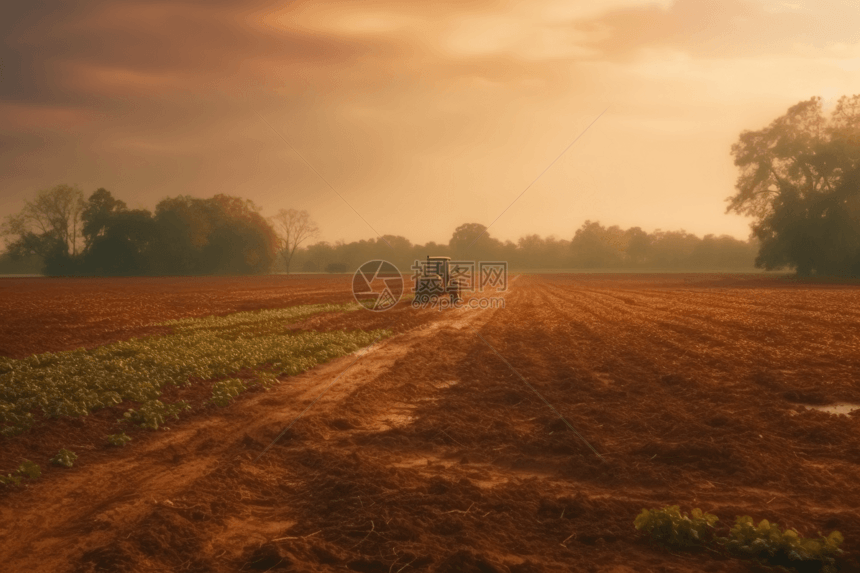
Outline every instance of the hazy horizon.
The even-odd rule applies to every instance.
[[[250,198],[269,216],[281,208],[308,209],[327,242],[365,240],[379,234],[404,236],[414,243],[445,242],[462,223],[492,224],[489,234],[505,242],[531,233],[569,239],[587,218],[610,225],[748,238],[749,219],[723,213],[738,173],[728,152],[742,130],[762,128],[796,102],[821,95],[826,109],[840,96],[860,92],[853,78],[860,69],[860,18],[849,2],[741,0],[723,2],[608,0],[580,9],[555,0],[525,3],[291,2],[275,8],[263,3],[109,3],[86,0],[69,5],[5,7],[0,22],[4,38],[0,54],[0,218],[18,212],[35,191],[63,183],[79,186],[88,195],[101,186],[133,208],[153,209],[161,198],[183,194],[205,198],[220,193]],[[493,225],[515,198],[605,109],[605,114]],[[284,136],[353,208],[348,207],[264,122]]]

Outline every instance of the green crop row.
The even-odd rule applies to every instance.
[[[684,548],[714,544],[725,548],[728,553],[740,557],[754,558],[770,564],[788,566],[813,565],[817,571],[828,572],[835,571],[835,558],[842,553],[839,547],[844,538],[837,530],[826,536],[821,535],[817,538],[805,538],[792,528],[781,529],[777,524],[762,519],[757,526],[751,516],[737,516],[735,524],[729,531],[728,536],[722,537],[715,535],[715,527],[719,519],[714,515],[693,508],[690,515],[681,512],[679,506],[668,506],[661,509],[643,509],[634,522],[635,528],[650,537],[652,541],[667,546]]]
[[[173,328],[172,334],[128,340],[96,348],[35,355],[22,359],[0,358],[0,433],[11,436],[27,429],[33,422],[33,412],[41,412],[48,416],[83,416],[95,410],[128,401],[138,402],[142,407],[127,412],[126,418],[150,427],[162,426],[165,417],[177,414],[184,404],[166,405],[158,401],[164,388],[173,385],[184,386],[195,380],[208,380],[228,377],[240,371],[266,366],[258,375],[265,386],[280,374],[295,375],[316,365],[355,351],[380,338],[391,335],[389,331],[320,332],[291,330],[290,325],[311,315],[326,312],[354,310],[358,305],[307,305],[283,309],[236,313],[228,316],[168,321],[161,324]],[[238,394],[238,387],[223,382],[216,390],[215,401],[220,404]]]
[[[0,475],[0,485],[9,486],[20,486],[24,478],[28,478],[34,480],[41,476],[41,469],[39,465],[27,460],[23,460],[23,461],[16,470],[16,475],[8,474],[6,476]]]

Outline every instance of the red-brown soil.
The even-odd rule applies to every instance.
[[[860,418],[807,410],[804,405],[860,401],[860,290],[856,286],[811,284],[746,275],[545,275],[518,277],[505,294],[504,310],[413,310],[404,304],[384,313],[357,312],[314,317],[298,328],[392,328],[395,334],[356,356],[347,356],[290,379],[268,391],[249,392],[225,408],[203,407],[204,390],[187,391],[196,408],[164,432],[137,431],[124,449],[102,445],[123,408],[106,410],[79,420],[45,420],[27,434],[0,442],[0,470],[10,471],[26,456],[47,472],[27,487],[0,495],[0,571],[403,571],[483,572],[584,571],[753,571],[763,567],[714,552],[667,551],[647,544],[631,525],[641,509],[673,504],[710,511],[729,523],[743,513],[795,527],[807,536],[838,529],[845,537],[842,571],[860,569]],[[1,326],[2,348],[10,355],[96,344],[142,332],[148,323],[170,318],[314,302],[348,302],[349,278],[264,279],[246,278],[244,293],[229,279],[152,279],[146,288],[136,282],[49,280],[0,284],[7,315],[9,295],[32,305]],[[47,457],[65,445],[80,455],[72,469],[47,468]],[[327,393],[259,460],[261,451],[336,378]],[[562,414],[603,457],[596,456],[530,387]],[[38,299],[57,291],[66,293],[58,304]],[[87,306],[71,307],[87,291]]]
[[[34,353],[53,352],[81,347],[92,347],[118,340],[167,332],[166,328],[149,326],[151,324],[179,318],[227,314],[242,311],[284,307],[299,304],[354,302],[346,277],[337,275],[271,275],[247,277],[58,278],[0,278],[0,356],[20,358]]]

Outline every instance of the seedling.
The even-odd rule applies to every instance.
[[[73,466],[74,462],[77,458],[76,454],[64,448],[59,451],[58,454],[51,458],[51,462],[57,465],[69,468]]]
[[[211,401],[221,407],[227,406],[234,398],[248,388],[242,380],[235,378],[218,381],[213,386],[213,391]]]
[[[179,414],[182,410],[191,409],[187,402],[182,401],[172,404],[165,404],[158,400],[149,400],[140,406],[139,410],[130,409],[123,415],[126,419],[140,424],[142,427],[156,430],[160,427],[167,429],[163,427],[166,419],[170,417],[177,419],[179,418]]]
[[[31,479],[35,479],[41,476],[41,470],[39,465],[33,462],[28,460],[24,460],[19,467],[17,471],[22,474]]]
[[[718,539],[729,551],[743,557],[752,557],[775,564],[821,563],[821,571],[834,571],[836,557],[843,552],[838,548],[844,539],[840,532],[834,531],[826,537],[822,536],[816,539],[802,537],[796,530],[789,528],[783,530],[775,523],[762,519],[756,527],[751,516],[742,516],[738,518],[728,537]]]
[[[643,509],[634,522],[636,529],[651,536],[652,540],[667,545],[677,547],[689,547],[702,544],[710,539],[714,526],[718,521],[717,516],[703,512],[699,509],[692,509],[690,517],[681,512],[679,506],[668,506],[664,508],[652,510]]]
[[[0,484],[8,486],[19,486],[23,478],[19,476],[12,476],[11,474],[7,474],[7,476],[0,475]]]
[[[132,439],[123,432],[107,436],[108,441],[111,445],[119,447],[123,446]]]

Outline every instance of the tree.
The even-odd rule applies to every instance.
[[[34,199],[25,201],[25,206],[19,214],[7,217],[3,227],[3,234],[8,237],[17,235],[19,240],[29,233],[44,238],[50,236],[57,241],[64,242],[68,254],[76,255],[80,237],[81,216],[84,206],[83,194],[80,189],[61,183],[50,189],[38,191]]]
[[[155,238],[156,231],[151,212],[142,209],[129,211],[123,201],[114,198],[110,192],[103,188],[98,188],[88,199],[82,214],[82,231],[85,247],[79,269],[85,274],[106,275],[140,275],[149,273],[150,267],[148,258],[151,244]]]
[[[455,229],[449,242],[449,246],[453,256],[459,259],[486,260],[496,260],[502,245],[500,241],[491,237],[488,233],[486,226],[476,223],[465,223]]]
[[[678,231],[662,231],[658,229],[651,234],[649,248],[649,263],[658,268],[679,268],[688,266],[693,262],[692,257],[701,239],[682,230]]]
[[[276,234],[272,226],[260,213],[260,209],[251,200],[220,194],[204,201],[209,214],[209,220],[212,227],[208,244],[203,248],[206,272],[233,274],[255,274],[269,271],[276,256],[278,243]]]
[[[105,219],[101,231],[89,241],[81,266],[83,271],[88,274],[122,276],[149,274],[151,269],[150,258],[158,255],[152,251],[151,246],[156,237],[157,229],[151,213],[146,209],[130,210],[123,209],[113,213]]]
[[[307,247],[307,253],[308,261],[312,262],[317,269],[324,269],[328,263],[333,262],[339,256],[338,249],[333,246],[329,243],[325,241],[321,241]]]
[[[639,266],[646,262],[650,253],[651,237],[639,227],[633,227],[625,230],[625,236],[626,248],[625,253],[627,265],[635,266]]]
[[[573,265],[578,268],[597,268],[616,267],[622,264],[627,246],[625,233],[617,226],[606,228],[599,223],[588,220],[576,232],[570,244],[572,253]]]
[[[284,263],[287,275],[290,270],[290,264],[298,248],[303,242],[319,236],[319,230],[315,223],[311,220],[308,211],[293,209],[282,209],[270,219],[276,234],[280,253]]]
[[[760,131],[743,131],[731,150],[735,164],[742,170],[736,184],[736,194],[728,198],[727,210],[754,217],[752,233],[762,244],[755,265],[764,269],[793,268],[801,275],[820,274],[859,274],[860,270],[860,178],[860,95],[841,97],[829,119],[824,116],[820,98],[814,97],[790,107],[786,113]]]
[[[115,199],[110,192],[103,188],[99,188],[90,196],[84,209],[82,215],[82,232],[86,246],[89,247],[95,238],[104,234],[106,227],[109,225],[111,217],[116,213],[126,210],[126,205],[123,201]]]
[[[514,265],[518,268],[561,268],[567,266],[570,260],[570,241],[559,240],[552,235],[545,239],[536,234],[522,236],[518,241],[510,256],[503,257],[510,265]]]
[[[276,255],[277,239],[273,228],[259,213],[259,209],[250,200],[224,195],[217,195],[209,199],[199,199],[187,196],[163,199],[156,207],[155,220],[156,235],[152,243],[150,260],[154,272],[158,274],[254,274],[268,271]]]
[[[45,265],[44,272],[48,274],[70,274],[74,272],[74,259],[77,254],[80,241],[81,217],[84,206],[83,193],[79,188],[61,184],[49,189],[38,191],[34,199],[25,201],[25,205],[20,213],[7,217],[0,231],[6,238],[7,250],[16,259],[31,256],[37,256],[43,259]]]

